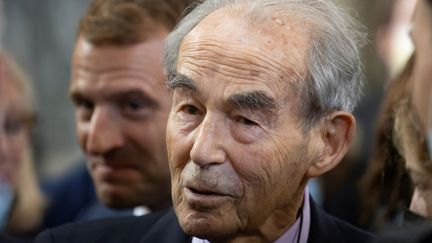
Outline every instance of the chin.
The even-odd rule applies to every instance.
[[[213,240],[221,240],[230,238],[235,232],[229,224],[222,223],[223,219],[216,217],[209,212],[198,212],[191,210],[181,210],[180,208],[178,215],[180,225],[183,230],[186,234],[194,236],[202,239]]]
[[[110,190],[106,188],[103,190],[98,191],[98,197],[101,202],[106,206],[110,208],[117,209],[123,209],[135,207],[141,205],[135,201],[133,197],[129,196],[125,193],[120,192],[122,191],[116,190]]]

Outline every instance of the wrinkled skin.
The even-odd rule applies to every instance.
[[[316,162],[322,160],[325,144],[321,138],[321,130],[315,127],[305,133],[301,128],[301,121],[297,112],[297,94],[292,85],[304,76],[305,55],[308,45],[308,36],[302,24],[291,20],[275,18],[257,26],[247,25],[236,17],[238,13],[221,8],[208,16],[186,36],[181,45],[177,69],[178,75],[168,82],[173,94],[173,104],[167,126],[167,141],[172,181],[173,204],[181,226],[186,233],[217,242],[269,242],[275,240],[293,224],[302,201],[303,191],[308,178],[323,173],[324,169],[311,169]],[[281,35],[283,29],[289,34]],[[351,125],[353,121],[350,116],[348,121]]]

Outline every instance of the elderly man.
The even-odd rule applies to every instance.
[[[120,242],[126,234],[132,242],[347,242],[367,242],[371,235],[328,215],[318,208],[309,197],[306,186],[308,179],[323,174],[337,165],[348,149],[355,129],[355,120],[351,113],[361,94],[361,72],[357,42],[363,38],[353,21],[329,1],[313,0],[229,1],[207,0],[181,21],[176,30],[168,37],[166,49],[166,66],[173,103],[167,127],[167,143],[171,174],[173,204],[175,210],[140,218],[119,219],[114,221],[101,221],[69,226],[43,233],[38,240],[69,242],[80,240],[90,242],[100,236]],[[92,239],[80,235],[92,232]]]
[[[72,76],[70,89],[71,97],[75,105],[77,130],[80,144],[86,156],[88,169],[92,177],[98,198],[107,207],[117,209],[126,209],[144,205],[152,212],[171,206],[169,171],[165,145],[166,122],[171,104],[165,85],[162,62],[162,50],[165,38],[178,21],[185,8],[193,1],[189,0],[168,0],[160,1],[138,0],[134,1],[94,0],[79,25],[78,36],[72,60]],[[89,218],[106,216],[107,210],[99,210],[97,206],[87,212]]]

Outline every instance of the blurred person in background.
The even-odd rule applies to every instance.
[[[416,11],[413,18],[413,28],[411,34],[416,50],[416,59],[413,71],[413,83],[411,91],[411,97],[407,103],[412,104],[409,108],[402,109],[407,115],[408,121],[402,120],[399,131],[401,131],[401,145],[409,145],[404,153],[412,159],[407,164],[411,178],[416,186],[414,194],[414,200],[411,207],[421,215],[430,218],[432,215],[432,201],[430,184],[432,187],[432,165],[430,165],[432,161],[432,97],[432,32],[432,0],[419,0],[417,4]],[[416,135],[413,140],[407,136],[403,136],[407,130]],[[402,140],[407,138],[407,142]]]
[[[76,125],[80,145],[86,157],[87,167],[93,180],[97,196],[103,206],[96,202],[88,210],[82,218],[97,218],[111,216],[103,207],[114,209],[134,209],[134,215],[140,215],[148,211],[157,211],[171,206],[170,187],[170,178],[165,141],[166,122],[171,105],[170,97],[166,89],[162,63],[162,51],[165,38],[174,27],[192,0],[166,0],[162,1],[148,0],[120,0],[94,0],[80,22],[78,31],[76,44],[72,59],[72,76],[70,86],[70,94],[76,110]]]
[[[429,154],[428,159],[424,161],[418,160],[413,160],[413,164],[409,165],[410,171],[410,175],[417,184],[421,187],[421,191],[414,195],[415,202],[412,208],[425,216],[430,216],[430,206],[428,206],[430,198],[430,186],[432,178],[431,170],[429,165],[431,161],[431,151],[430,147],[431,141],[431,125],[430,125],[432,113],[431,108],[432,86],[432,61],[431,57],[432,53],[432,0],[418,0],[413,20],[413,28],[411,34],[416,50],[416,60],[413,72],[413,85],[411,94],[412,104],[410,107],[413,119],[413,123],[418,129],[425,142],[421,140],[417,142],[421,147],[409,152],[413,153],[418,152],[417,157],[423,159],[425,155],[421,148],[427,145]],[[396,243],[401,242],[407,243],[412,242],[420,243],[421,242],[432,242],[432,228],[430,224],[427,224],[422,227],[417,226],[409,229],[390,232],[381,237],[377,242],[383,243],[388,242]]]
[[[374,47],[373,51],[379,62],[369,60],[368,64],[369,70],[378,70],[382,73],[376,81],[380,84],[379,89],[383,88],[380,101],[375,104],[371,104],[364,110],[368,112],[375,109],[372,107],[379,107],[376,118],[369,119],[376,124],[371,126],[373,132],[369,135],[374,138],[369,143],[371,153],[367,159],[366,169],[359,183],[361,208],[359,224],[374,231],[390,224],[402,224],[402,213],[410,199],[411,186],[403,164],[403,157],[398,153],[393,141],[394,110],[396,103],[407,94],[406,88],[410,80],[414,61],[412,55],[413,48],[409,35],[410,22],[415,6],[415,0],[384,0],[375,2],[373,16],[376,26],[374,33]]]
[[[427,205],[432,205],[432,199],[429,185],[432,185],[432,172],[430,164],[432,160],[432,66],[432,0],[419,0],[413,20],[413,27],[411,35],[416,48],[416,60],[413,72],[413,85],[411,94],[412,104],[411,108],[413,125],[422,135],[414,148],[418,159],[414,159],[408,166],[410,175],[414,182],[420,189],[416,189],[414,196],[415,201],[412,206],[417,212],[426,217],[432,217],[432,207]],[[430,155],[426,156],[427,147]]]
[[[413,51],[413,46],[408,33],[411,27],[411,20],[415,5],[416,0],[382,0],[376,2],[374,7],[376,11],[375,16],[378,25],[375,33],[375,48],[380,60],[382,61],[386,69],[386,75],[389,81],[394,80],[404,68]]]
[[[16,201],[32,205],[32,213],[39,216],[22,219],[23,214],[12,214],[12,225],[34,231],[78,220],[129,215],[141,215],[149,211],[158,211],[171,205],[169,172],[165,146],[165,130],[168,113],[171,105],[169,95],[166,90],[162,64],[162,49],[165,37],[175,25],[183,12],[192,1],[166,0],[162,1],[144,0],[131,1],[95,0],[91,4],[79,27],[76,46],[73,56],[71,96],[76,108],[77,128],[80,142],[86,155],[91,178],[84,167],[65,175],[59,180],[44,182],[42,187],[47,196],[40,209],[36,200]],[[25,176],[29,180],[34,180],[29,190],[38,189],[35,177]],[[22,129],[23,134],[27,134],[27,126],[18,127],[12,126],[11,129]],[[20,106],[19,102],[8,102]],[[90,180],[94,180],[95,188]],[[19,233],[23,229],[17,228]],[[15,97],[28,97],[24,95]]]
[[[407,207],[411,198],[412,190],[412,184],[405,170],[404,158],[396,146],[393,132],[396,117],[395,110],[400,100],[409,95],[410,86],[412,82],[412,71],[414,64],[414,55],[409,61],[403,71],[395,78],[388,83],[377,121],[373,148],[371,158],[369,159],[367,171],[364,175],[360,184],[362,205],[362,214],[360,220],[361,225],[367,225],[371,230],[378,231],[387,226],[392,225],[403,225],[403,212]]]
[[[30,234],[41,224],[46,204],[45,199],[39,188],[36,178],[32,156],[32,151],[30,142],[31,132],[35,116],[34,99],[33,89],[30,81],[27,76],[10,55],[2,51],[0,54],[0,222],[1,230],[9,234]]]
[[[319,178],[320,198],[313,194],[314,199],[319,199],[320,204],[328,212],[352,223],[369,229],[369,217],[364,216],[363,207],[365,202],[369,208],[373,199],[369,200],[365,199],[362,194],[365,189],[365,185],[359,182],[364,175],[371,155],[376,153],[370,138],[374,136],[376,128],[374,122],[380,114],[379,107],[384,92],[383,87],[385,83],[388,87],[389,80],[393,80],[401,70],[401,66],[406,60],[412,51],[408,33],[410,18],[415,0],[381,0],[367,3],[371,5],[371,10],[364,14],[370,17],[365,21],[371,21],[370,25],[373,26],[372,33],[375,46],[371,46],[370,54],[366,53],[366,70],[368,82],[366,86],[365,98],[356,109],[355,114],[358,119],[357,134],[353,145],[341,164],[333,170]],[[376,211],[375,207],[367,210]],[[368,198],[373,197],[368,193]],[[368,4],[363,1],[362,5]],[[379,55],[375,53],[378,49]]]
[[[419,216],[425,219],[432,219],[432,161],[429,155],[426,140],[418,124],[414,115],[411,102],[411,98],[409,96],[399,101],[396,107],[395,114],[394,132],[395,144],[400,154],[404,157],[406,169],[412,180],[414,189],[411,200],[410,199],[409,209],[413,216]]]

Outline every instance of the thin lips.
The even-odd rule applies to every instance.
[[[207,195],[216,195],[225,196],[229,196],[228,194],[221,191],[216,188],[205,186],[199,185],[201,186],[190,184],[186,184],[185,187],[195,193]]]

